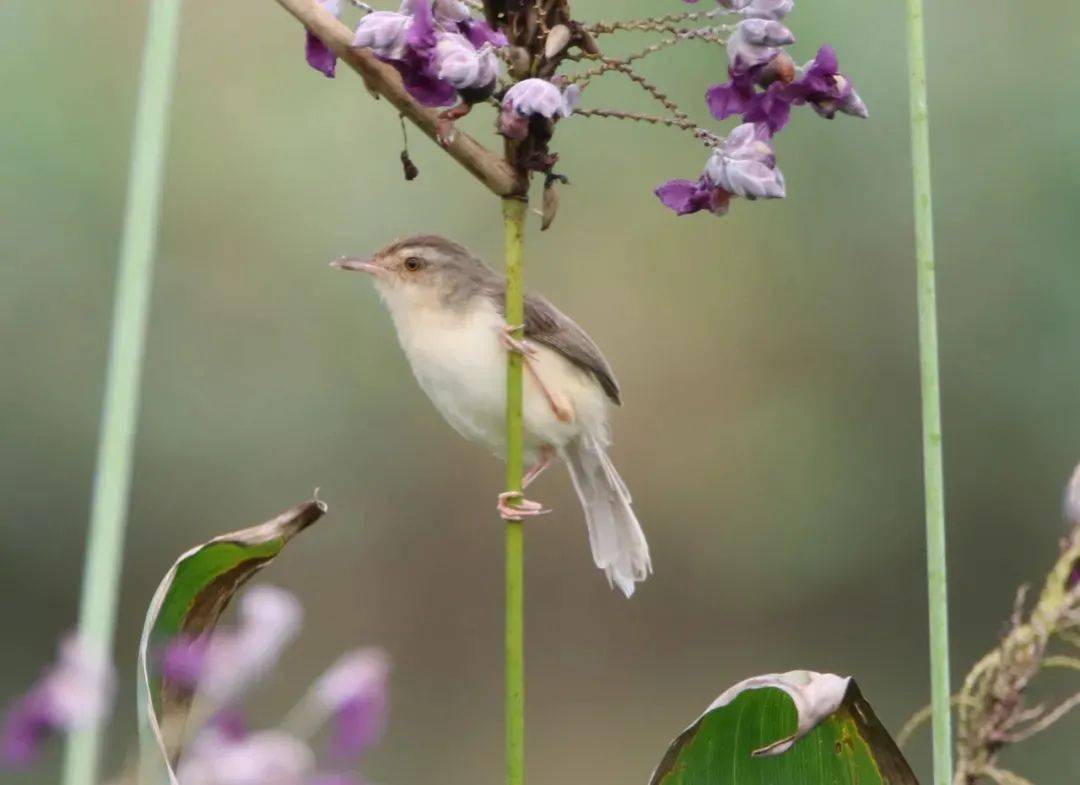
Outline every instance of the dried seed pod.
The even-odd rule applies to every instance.
[[[508,49],[509,70],[512,76],[519,80],[527,78],[531,75],[531,56],[527,49],[519,46],[515,46]]]
[[[540,231],[546,231],[552,224],[555,219],[555,214],[558,213],[558,191],[553,181],[549,185],[544,187],[543,192],[543,211],[540,215]]]
[[[767,64],[762,68],[757,80],[758,84],[764,88],[777,81],[788,84],[795,80],[796,72],[796,66],[792,58],[784,52],[780,52]]]
[[[551,28],[547,35],[544,50],[544,55],[547,60],[552,60],[564,51],[571,39],[571,31],[566,25],[558,24]]]
[[[601,50],[594,37],[588,30],[581,28],[580,31],[578,44],[581,50],[590,55],[601,55]]]
[[[402,164],[405,181],[411,181],[417,178],[419,174],[418,168],[411,159],[407,150],[402,150],[400,157]]]

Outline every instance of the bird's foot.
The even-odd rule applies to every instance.
[[[471,109],[471,104],[464,103],[441,112],[438,116],[436,124],[437,140],[440,145],[445,147],[452,143],[456,137],[457,133],[455,122],[469,113]]]
[[[535,357],[537,352],[536,348],[523,338],[519,339],[513,334],[519,330],[523,330],[524,325],[511,325],[507,324],[500,327],[499,332],[500,341],[507,350],[520,354],[528,358]]]
[[[544,508],[540,503],[526,499],[518,492],[509,491],[499,494],[498,499],[497,510],[501,518],[506,521],[515,521],[519,522],[526,517],[534,517],[550,513],[550,509]]]

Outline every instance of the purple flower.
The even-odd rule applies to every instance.
[[[384,11],[376,11],[364,17],[357,26],[353,42],[354,47],[370,48],[376,56],[386,60],[399,59],[405,55],[406,36],[412,20],[407,14]]]
[[[61,645],[58,661],[49,668],[38,682],[10,709],[4,724],[2,740],[2,760],[9,766],[25,766],[35,760],[44,742],[54,734],[90,727],[106,716],[112,705],[115,681],[112,667],[103,656],[89,650],[73,637],[68,637]]]
[[[850,80],[839,72],[837,57],[832,47],[825,45],[820,48],[815,58],[802,68],[795,82],[787,88],[792,102],[797,104],[808,103],[822,116],[828,119],[833,119],[838,111],[862,118],[868,118],[868,109],[855,90]]]
[[[238,741],[231,740],[212,730],[204,730],[197,737],[191,749],[180,762],[176,777],[182,785],[305,785],[314,768],[315,758],[310,748],[297,738],[281,731],[265,731],[252,734]]]
[[[570,116],[580,101],[580,88],[574,83],[562,90],[554,83],[540,78],[529,78],[516,83],[508,90],[503,98],[499,126],[499,132],[508,138],[520,140],[527,136],[529,119],[535,116],[551,119]]]
[[[742,3],[739,12],[746,17],[777,20],[784,18],[793,10],[794,0],[753,0],[748,3]]]
[[[655,193],[664,205],[679,215],[691,214],[705,209],[719,216],[727,213],[732,195],[710,182],[704,174],[697,181],[675,179],[667,181],[656,189]]]
[[[482,48],[486,43],[496,48],[508,46],[508,40],[502,32],[492,29],[485,21],[469,19],[459,23],[458,27],[463,35],[478,49]]]
[[[780,22],[764,19],[752,18],[742,20],[737,24],[728,41],[727,46],[731,70],[736,74],[748,71],[755,67],[764,65],[779,54],[779,48],[795,42],[792,32]]]
[[[382,734],[385,723],[387,707],[387,684],[390,666],[388,657],[382,650],[366,648],[343,655],[313,686],[313,700],[318,709],[333,719],[334,731],[331,747],[333,755],[339,759],[358,757],[377,742]]]
[[[483,46],[480,51],[461,34],[444,32],[438,34],[438,42],[436,46],[436,56],[438,64],[438,77],[447,81],[458,90],[471,90],[492,88],[498,75],[499,61],[490,45]]]
[[[767,198],[783,198],[786,194],[784,179],[780,170],[776,168],[775,154],[769,129],[764,123],[745,123],[732,130],[721,147],[715,148],[706,165],[705,176],[711,183],[732,194],[750,199]]]
[[[334,78],[336,69],[336,55],[316,36],[309,29],[306,33],[306,60],[311,67],[319,71],[329,78]],[[340,17],[340,0],[319,0],[322,7],[336,17]]]
[[[302,609],[297,599],[291,593],[272,586],[258,586],[249,590],[241,597],[239,607],[239,624],[236,630],[220,629],[207,638],[177,639],[166,648],[162,663],[165,676],[184,686],[194,687],[196,680],[199,693],[221,706],[231,703],[253,682],[263,677],[273,668],[285,647],[298,635],[302,620]]]

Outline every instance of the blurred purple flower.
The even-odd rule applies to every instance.
[[[194,688],[200,678],[204,668],[208,646],[208,638],[202,637],[192,638],[186,635],[179,635],[167,644],[162,653],[160,665],[163,677],[168,681],[180,687],[188,689]]]
[[[869,114],[866,106],[855,90],[850,80],[838,71],[838,61],[832,46],[824,45],[819,50],[815,58],[801,69],[795,82],[786,88],[792,104],[809,103],[818,114],[832,120],[838,111],[862,118],[867,118]]]
[[[380,649],[364,648],[344,655],[314,684],[313,697],[321,711],[332,718],[335,727],[330,751],[337,759],[357,758],[380,740],[385,725],[387,706],[388,677],[390,666],[388,656]]]
[[[784,18],[793,10],[794,0],[753,0],[748,3],[740,3],[739,13],[749,18],[755,18],[777,20]]]
[[[222,629],[215,632],[207,639],[179,640],[167,647],[162,665],[167,676],[174,677],[183,685],[185,678],[195,678],[200,693],[220,706],[230,704],[254,681],[266,675],[275,665],[284,649],[299,634],[303,612],[299,602],[291,593],[275,587],[262,585],[252,588],[242,595],[239,605],[239,624],[235,630]]]
[[[714,185],[732,194],[750,199],[767,198],[784,198],[786,191],[783,175],[776,167],[775,154],[768,126],[760,123],[745,123],[733,129],[720,147],[715,148],[706,165],[705,176]]]
[[[54,734],[90,727],[104,718],[111,708],[114,695],[115,679],[111,664],[103,657],[87,649],[72,635],[62,642],[57,662],[49,667],[38,682],[10,709],[4,724],[2,739],[2,760],[7,766],[24,767],[35,760],[43,744]]]
[[[705,209],[719,216],[727,213],[732,195],[710,182],[704,174],[697,181],[675,179],[667,181],[656,189],[655,193],[664,205],[679,215],[691,214]]]
[[[536,116],[552,119],[570,116],[580,101],[580,88],[574,83],[562,90],[555,83],[539,78],[529,78],[516,83],[508,90],[503,98],[499,126],[499,132],[508,138],[520,140],[527,136],[529,119]]]
[[[306,33],[306,60],[311,67],[319,71],[329,78],[334,78],[336,69],[336,55],[316,36],[309,29]],[[323,8],[335,16],[340,18],[340,0],[318,0]]]
[[[178,766],[177,775],[180,785],[305,785],[314,769],[315,758],[308,745],[291,735],[281,731],[263,731],[246,736],[238,741],[233,741],[213,731],[204,730],[196,738],[195,742]]]

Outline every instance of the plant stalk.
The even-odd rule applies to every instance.
[[[922,413],[931,673],[931,696],[933,739],[933,775],[935,785],[949,785],[952,778],[952,753],[946,551],[938,338],[927,90],[923,0],[907,0],[907,31],[916,244],[917,283]]]
[[[523,600],[524,578],[523,526],[520,521],[506,521],[506,622],[505,626],[506,690],[506,765],[507,785],[524,785],[524,659]],[[507,196],[502,202],[505,231],[506,318],[508,325],[524,325],[523,251],[526,200]],[[516,352],[508,352],[506,419],[507,452],[506,465],[506,487],[509,492],[521,494],[524,468],[523,447],[523,358]],[[523,327],[514,337],[523,338]]]
[[[108,658],[114,636],[139,399],[139,392],[164,168],[170,96],[174,78],[181,0],[154,0],[150,3],[134,129],[125,215],[116,284],[109,353],[84,568],[78,630],[84,646]],[[102,726],[74,733],[67,742],[62,781],[65,785],[92,785],[96,784],[102,743]]]

